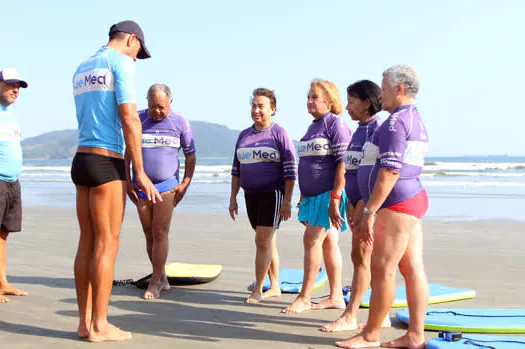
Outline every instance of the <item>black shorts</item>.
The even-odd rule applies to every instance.
[[[119,180],[123,181],[126,180],[125,163],[124,159],[111,157],[89,153],[76,153],[72,163],[71,172],[71,177],[74,184],[89,187],[96,187],[111,181]]]
[[[21,231],[22,221],[22,217],[21,190],[19,181],[13,182],[0,181],[0,232],[6,233],[17,232]]]
[[[272,227],[278,230],[281,219],[280,216],[280,209],[283,199],[283,191],[278,189],[273,191],[253,194],[249,194],[245,193],[245,198],[247,211],[250,223],[253,229],[254,229],[258,226]]]

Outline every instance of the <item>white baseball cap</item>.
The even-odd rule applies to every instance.
[[[18,72],[15,68],[4,68],[0,73],[0,82],[4,81],[8,83],[20,83],[20,87],[25,88],[29,87],[28,86],[27,82],[21,79]]]

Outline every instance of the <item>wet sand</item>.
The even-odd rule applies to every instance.
[[[254,278],[254,235],[243,212],[235,223],[226,214],[196,214],[176,212],[172,222],[169,262],[208,263],[223,264],[223,273],[216,281],[203,285],[174,287],[159,300],[145,301],[140,298],[143,291],[131,286],[113,288],[108,319],[114,324],[133,333],[132,342],[98,344],[105,348],[132,345],[136,347],[223,348],[266,348],[271,345],[280,348],[335,348],[334,342],[352,336],[354,331],[329,334],[318,331],[318,327],[340,316],[341,310],[314,311],[295,315],[283,315],[279,312],[296,297],[290,294],[253,306],[245,305],[244,300],[249,294],[247,287]],[[65,347],[84,348],[93,345],[76,337],[77,313],[73,274],[73,264],[78,238],[78,227],[74,210],[25,207],[23,232],[14,234],[8,238],[8,276],[11,283],[30,292],[28,297],[10,297],[11,302],[0,306],[0,344],[2,348]],[[430,282],[478,290],[476,299],[452,303],[445,303],[434,307],[525,307],[525,282],[523,278],[525,266],[525,223],[510,221],[442,221],[424,220],[426,268]],[[116,279],[140,278],[150,272],[145,247],[145,243],[136,212],[129,210],[124,221],[115,274]],[[294,220],[283,224],[277,235],[282,267],[301,268],[303,256],[302,243],[302,226]],[[340,241],[344,262],[344,284],[351,284],[350,235],[343,232]],[[404,325],[394,322],[394,328],[382,331],[384,341],[397,337],[405,330]],[[326,285],[314,293],[318,298],[329,293]],[[361,309],[359,319],[366,320],[368,309]],[[436,332],[427,332],[428,339],[436,336]]]

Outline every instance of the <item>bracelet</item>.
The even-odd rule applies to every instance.
[[[373,216],[377,215],[377,212],[375,211],[370,210],[369,208],[365,206],[363,210],[363,214],[368,214]]]
[[[333,191],[331,191],[330,196],[338,200],[341,200],[341,195],[339,195]]]

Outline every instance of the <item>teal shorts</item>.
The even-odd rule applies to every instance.
[[[329,214],[330,195],[331,191],[328,191],[316,196],[308,197],[304,197],[301,202],[299,210],[299,221],[302,222],[308,223],[312,226],[321,226],[328,230],[332,227]],[[346,210],[348,199],[344,189],[341,196],[340,209],[340,214],[343,219],[341,231],[344,231],[348,228],[346,220]]]

